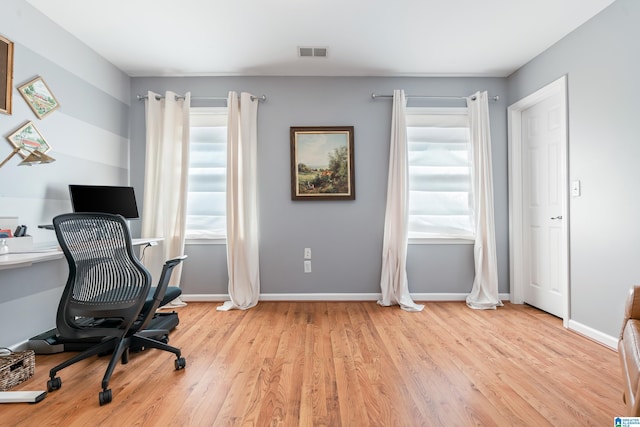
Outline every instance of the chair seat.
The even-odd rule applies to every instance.
[[[180,296],[182,292],[181,288],[174,286],[169,286],[166,290],[165,294],[160,303],[160,307],[161,307],[167,304]],[[151,287],[141,313],[147,313],[153,304],[153,296],[156,291],[156,286]]]

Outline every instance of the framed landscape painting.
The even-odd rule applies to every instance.
[[[41,119],[52,112],[59,107],[59,104],[44,81],[40,76],[17,88],[37,117]]]
[[[12,108],[12,92],[13,70],[13,52],[14,44],[9,40],[1,36],[0,37],[0,113],[11,114]]]
[[[354,126],[326,126],[324,127],[290,127],[291,151],[291,190],[292,200],[355,200],[354,151]]]

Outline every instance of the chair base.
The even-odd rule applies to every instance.
[[[44,332],[29,339],[29,348],[33,350],[37,354],[54,354],[64,352],[84,351],[100,343],[104,339],[101,337],[97,337],[81,339],[67,338],[60,335],[57,329],[53,329]],[[169,331],[173,330],[179,323],[178,313],[174,312],[161,312],[155,314],[147,329],[165,329]],[[135,353],[142,350],[132,346],[131,350]],[[162,336],[156,338],[162,341]],[[165,342],[169,341],[167,337]]]
[[[80,361],[96,355],[99,355],[111,352],[112,354],[101,383],[102,389],[99,393],[99,404],[102,405],[112,402],[112,392],[109,386],[110,379],[118,363],[126,364],[129,360],[129,352],[132,347],[149,348],[153,348],[173,353],[176,357],[174,364],[175,370],[183,370],[186,366],[186,360],[181,355],[181,350],[147,335],[164,335],[168,334],[168,330],[152,330],[146,329],[128,337],[118,338],[114,337],[108,338],[99,344],[92,347],[76,355],[51,369],[49,374],[50,378],[47,382],[47,391],[50,392],[60,389],[62,385],[62,379],[56,375],[59,371]]]

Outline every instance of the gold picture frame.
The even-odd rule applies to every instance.
[[[19,149],[19,154],[24,158],[34,151],[45,153],[51,149],[51,147],[31,121],[29,121],[11,134],[7,138],[14,147]]]
[[[17,88],[29,106],[39,119],[43,118],[54,111],[60,106],[57,100],[47,85],[42,77],[38,77]]]
[[[11,114],[12,110],[12,97],[13,75],[13,63],[14,43],[8,39],[0,35],[0,113]]]
[[[290,127],[291,153],[291,194],[292,200],[355,200],[354,147],[354,126],[325,126],[321,127]]]

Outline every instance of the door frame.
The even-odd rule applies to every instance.
[[[509,157],[508,164],[509,186],[509,241],[511,302],[517,304],[524,304],[524,288],[526,280],[524,267],[528,261],[525,256],[524,243],[525,210],[523,208],[523,187],[524,183],[522,175],[523,170],[522,129],[522,112],[534,105],[556,94],[561,94],[561,105],[565,129],[560,143],[563,150],[563,160],[561,164],[561,181],[565,183],[561,190],[562,208],[562,257],[561,264],[563,281],[562,286],[562,317],[564,327],[568,327],[570,310],[569,245],[568,185],[568,114],[567,79],[565,75],[558,79],[511,105],[507,108],[508,122],[508,135]]]

